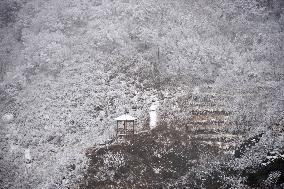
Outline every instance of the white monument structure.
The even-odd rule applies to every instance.
[[[155,128],[157,125],[157,111],[159,103],[158,101],[154,101],[154,103],[153,101],[150,107],[150,113],[149,111],[150,117],[150,121],[149,125],[151,130]]]

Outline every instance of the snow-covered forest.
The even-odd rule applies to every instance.
[[[153,188],[269,188],[276,189],[284,188],[284,0],[67,0],[0,0],[0,189],[26,189]],[[142,132],[129,138],[129,143],[102,147],[97,146],[115,136],[115,118],[121,115],[126,109],[137,118],[137,130]],[[159,106],[155,107],[155,117],[158,121],[155,128],[149,129],[149,109],[155,100]]]

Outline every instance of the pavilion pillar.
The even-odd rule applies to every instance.
[[[132,123],[133,127],[133,135],[135,133],[134,128],[134,119],[133,121],[133,125]]]
[[[117,121],[117,125],[116,134],[116,139],[118,135],[118,122],[120,121]]]
[[[127,121],[124,121],[124,134],[128,133],[127,132]]]

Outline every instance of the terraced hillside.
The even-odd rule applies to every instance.
[[[191,137],[205,143],[219,147],[228,150],[226,153],[232,153],[237,141],[239,141],[242,136],[234,132],[235,124],[232,120],[232,114],[230,106],[226,105],[225,103],[229,104],[233,102],[234,96],[229,96],[214,94],[197,94],[189,93],[191,94],[181,95],[177,101],[168,100],[162,107],[160,119],[160,126],[162,127],[165,125],[186,133]],[[169,107],[173,107],[170,112],[167,111],[171,108]]]

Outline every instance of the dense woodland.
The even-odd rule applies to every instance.
[[[284,2],[280,0],[67,0],[1,0],[0,5],[0,126],[0,188],[27,189],[31,188],[44,189],[67,188],[109,188],[110,186],[120,188],[155,188],[160,187],[185,188],[283,188],[284,178],[283,160],[284,142]],[[233,142],[234,155],[229,155],[199,142],[188,137],[197,137],[196,133],[182,131],[189,122],[189,117],[192,113],[191,104],[192,99],[212,108],[221,107],[230,113],[230,124],[218,134],[239,136]],[[140,135],[131,140],[134,147],[125,146],[111,148],[109,151],[102,150],[89,152],[97,144],[113,136],[115,132],[114,119],[127,109],[138,118],[139,129],[147,129],[149,105],[153,96],[161,102],[159,127],[148,135]],[[120,165],[133,168],[133,174],[139,175],[141,170],[140,161],[145,163],[147,178],[130,176],[127,172],[119,177],[113,177],[117,170],[98,163],[107,156],[113,162],[125,161]],[[158,173],[148,170],[153,165],[158,166],[155,157],[157,151],[164,155],[160,160],[166,165],[173,160],[180,160],[186,169],[179,172],[179,162]],[[138,160],[131,157],[141,154],[143,150],[148,151],[150,156]],[[171,147],[177,150],[175,155],[171,156]],[[138,151],[134,146],[146,145]],[[175,148],[180,144],[186,148]]]

